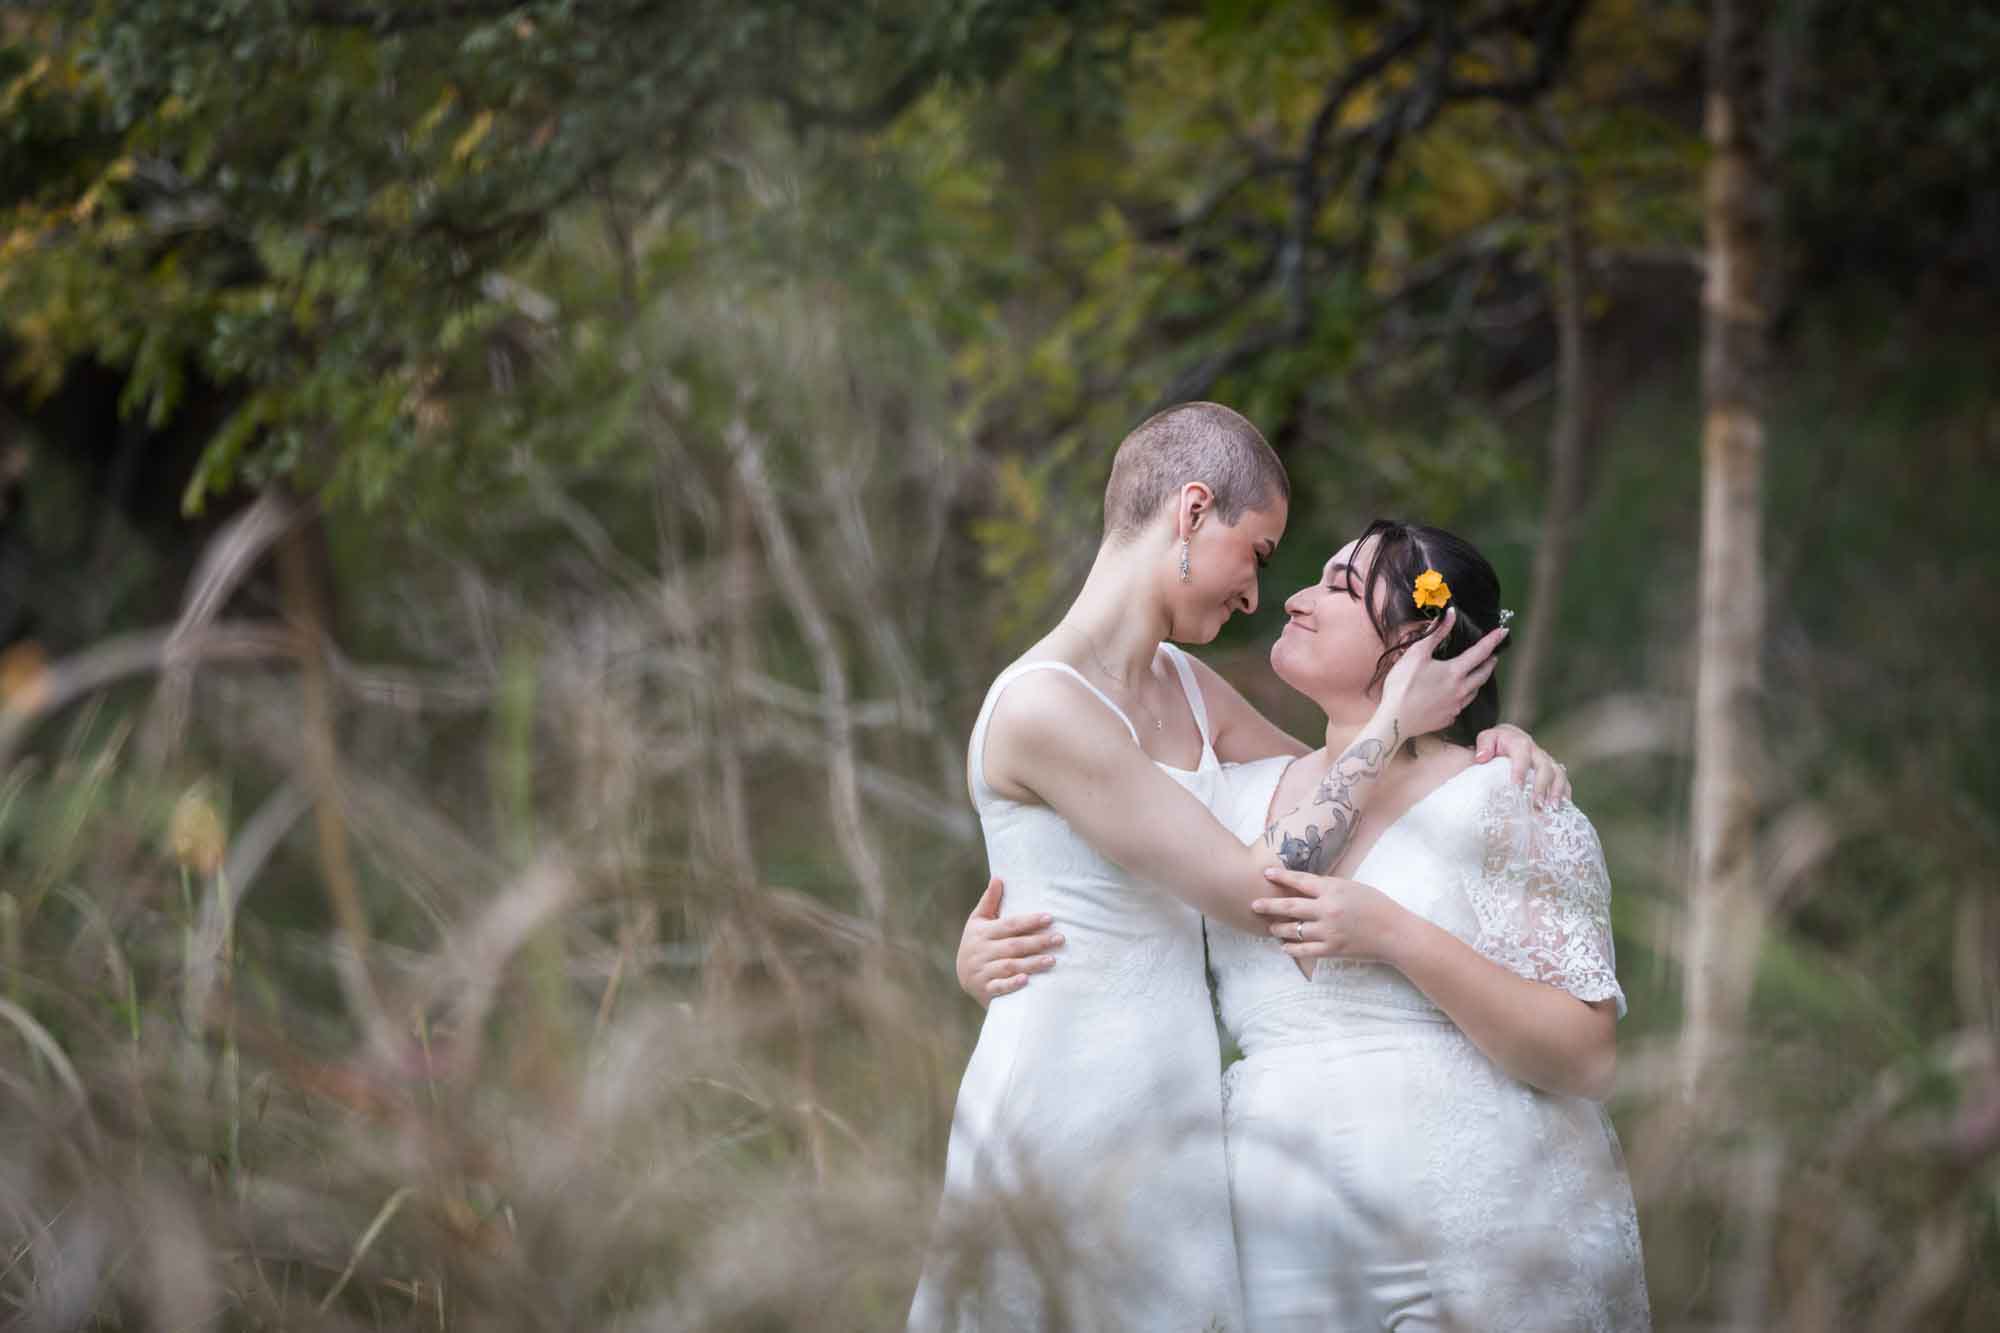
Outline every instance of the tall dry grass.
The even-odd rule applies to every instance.
[[[50,660],[15,654],[0,680],[0,1315],[20,1329],[875,1329],[900,1327],[928,1235],[954,1089],[978,1018],[948,974],[957,920],[984,877],[958,768],[963,723],[1002,650],[947,547],[963,464],[875,403],[842,420],[778,419],[752,405],[716,424],[684,414],[667,384],[649,418],[651,451],[572,475],[527,474],[521,491],[447,539],[332,528],[340,579],[313,567],[312,516],[272,496],[222,533],[173,622]],[[1919,755],[1891,764],[1847,748],[1832,723],[1851,662],[1779,644],[1781,677],[1794,684],[1765,859],[1772,908],[1757,1005],[1704,1107],[1674,1101],[1682,726],[1671,703],[1679,612],[1670,587],[1647,606],[1658,683],[1554,718],[1542,739],[1570,759],[1614,865],[1623,969],[1633,1000],[1615,1109],[1639,1200],[1659,1329],[1982,1330],[2000,1325],[1992,1265],[2000,1255],[2000,918],[1992,905],[1990,816],[1957,804]],[[809,371],[839,362],[837,333],[790,317],[765,323],[763,355]],[[1051,1282],[1072,1282],[1098,1255],[1089,1220],[1038,1217]],[[1889,910],[1856,888],[1889,860],[1914,894]],[[804,373],[799,403],[846,401]]]

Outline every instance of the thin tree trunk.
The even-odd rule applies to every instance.
[[[792,1021],[796,1072],[804,1097],[794,1108],[818,1180],[824,1180],[829,1160],[818,1108],[813,1010],[807,990],[773,924],[769,896],[758,867],[746,775],[739,743],[747,727],[741,684],[756,667],[751,619],[757,573],[754,547],[759,532],[753,498],[741,477],[733,477],[729,488],[726,515],[727,561],[724,578],[725,617],[722,671],[716,713],[724,853],[733,881],[732,896],[757,955],[779,987]]]
[[[1507,720],[1526,727],[1537,714],[1537,694],[1553,633],[1564,573],[1583,496],[1584,453],[1593,428],[1592,363],[1587,340],[1586,314],[1589,255],[1574,167],[1566,165],[1561,173],[1561,217],[1556,309],[1559,339],[1557,406],[1549,443],[1550,473],[1544,513],[1523,617],[1508,662],[1508,685],[1502,712]]]
[[[1767,128],[1766,56],[1769,31],[1769,0],[1715,0],[1711,20],[1706,127],[1711,154],[1705,185],[1703,508],[1692,818],[1692,853],[1681,1088],[1693,1106],[1704,1104],[1748,1007],[1763,919],[1754,873],[1761,737],[1759,714],[1765,606],[1762,560],[1762,482],[1772,266],[1773,186]]]
[[[836,842],[858,886],[868,917],[879,926],[887,919],[887,886],[882,864],[869,835],[859,795],[858,765],[847,670],[832,625],[806,573],[805,560],[788,527],[766,470],[762,442],[754,430],[740,420],[729,426],[726,437],[735,461],[737,475],[764,544],[767,563],[782,596],[803,633],[818,676],[825,705],[824,730],[830,813]]]
[[[334,969],[351,1012],[379,1055],[394,1052],[396,1039],[368,970],[369,928],[340,795],[339,752],[334,725],[334,708],[324,650],[330,627],[314,548],[324,551],[324,535],[316,517],[307,524],[290,524],[278,538],[278,563],[287,616],[297,641],[300,668],[301,734],[305,778],[312,792],[321,874],[341,945],[333,950]]]

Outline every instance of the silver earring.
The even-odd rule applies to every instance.
[[[1181,544],[1181,550],[1179,564],[1179,573],[1180,581],[1184,584],[1191,583],[1189,545],[1189,539],[1184,538]]]

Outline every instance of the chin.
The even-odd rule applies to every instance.
[[[1292,656],[1282,635],[1272,646],[1269,653],[1269,662],[1272,670],[1279,680],[1296,691],[1304,692],[1301,686],[1292,673]]]

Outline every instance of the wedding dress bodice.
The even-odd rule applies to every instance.
[[[1405,908],[1446,930],[1524,976],[1557,984],[1586,1000],[1615,999],[1622,1016],[1625,1001],[1616,979],[1601,853],[1585,816],[1569,804],[1538,822],[1527,819],[1526,797],[1508,781],[1508,765],[1498,762],[1466,767],[1425,795],[1384,831],[1349,877],[1371,885]],[[1397,1011],[1416,1021],[1449,1022],[1445,1015],[1395,968],[1379,963],[1321,959],[1309,982],[1276,940],[1210,924],[1209,947],[1222,1023],[1246,1054],[1273,1045],[1311,1041],[1350,1009]],[[1268,802],[1288,759],[1229,766],[1215,808],[1240,836],[1265,826]]]
[[[1059,965],[1019,995],[1002,997],[1009,1005],[1061,1006],[1071,995],[1085,992],[1138,1002],[1167,994],[1206,1002],[1199,913],[1164,890],[1137,880],[1090,845],[1067,821],[1046,805],[1012,801],[984,781],[984,742],[993,708],[1008,684],[1029,670],[1057,670],[1074,678],[1120,718],[1138,745],[1138,733],[1121,709],[1087,680],[1061,663],[1019,663],[997,678],[973,730],[970,750],[971,793],[981,821],[991,873],[1005,881],[1008,914],[1050,913],[1066,938]],[[1155,764],[1207,805],[1216,791],[1222,768],[1209,742],[1207,715],[1186,656],[1171,645],[1163,645],[1181,674],[1202,740],[1201,756],[1193,770]]]

